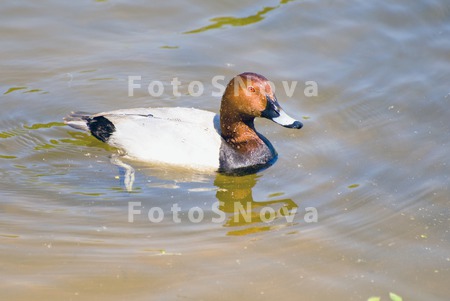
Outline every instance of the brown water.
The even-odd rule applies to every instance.
[[[378,296],[387,301],[391,292],[407,300],[448,300],[450,271],[449,149],[450,131],[450,2],[441,0],[379,2],[359,1],[90,1],[3,1],[0,5],[0,226],[0,300],[364,300]],[[62,125],[62,117],[72,110],[97,111],[146,106],[187,106],[218,112],[220,100],[212,83],[214,75],[224,75],[226,80],[243,71],[256,71],[274,81],[280,103],[290,115],[303,119],[305,127],[297,132],[260,119],[256,127],[271,140],[280,155],[277,164],[253,176],[231,177],[195,173],[129,162],[136,170],[133,192],[125,191],[124,170],[110,163],[109,157],[114,151],[87,135]],[[128,97],[128,78],[131,74],[142,76],[142,88]],[[150,97],[146,87],[153,81],[161,81],[165,89],[160,97]],[[188,84],[195,80],[204,83],[204,93],[196,98],[188,94]],[[305,81],[316,81],[319,96],[305,97]],[[282,81],[299,82],[291,98],[283,91]],[[174,97],[170,83],[177,76],[182,97]],[[142,212],[129,223],[129,205]],[[159,223],[146,217],[150,209],[154,219],[161,211],[165,216]],[[178,219],[173,219],[173,206],[178,206]],[[249,212],[233,212],[250,205]],[[310,219],[316,209],[318,220]],[[277,217],[267,222],[270,213]]]

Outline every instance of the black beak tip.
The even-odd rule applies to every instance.
[[[296,121],[292,124],[292,128],[296,129],[300,129],[304,126],[303,125],[300,121]]]

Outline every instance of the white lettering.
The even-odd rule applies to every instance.
[[[287,81],[282,81],[282,84],[285,91],[287,97],[292,97],[293,95],[298,82],[297,81],[293,81],[292,80],[290,88]]]
[[[198,223],[202,221],[204,216],[204,214],[203,210],[199,207],[194,207],[190,209],[189,209],[188,213],[188,217],[191,222],[194,223]],[[194,216],[195,213],[197,213],[197,217]]]
[[[305,84],[306,86],[304,90],[304,95],[307,97],[318,96],[318,84],[314,81],[306,81]]]
[[[141,210],[135,210],[136,205],[137,206],[141,206],[141,202],[129,202],[128,205],[128,221],[129,223],[133,223],[134,221],[134,215],[139,214],[137,215],[141,214]]]
[[[173,214],[173,221],[176,223],[181,223],[181,221],[179,217],[178,218],[178,214],[181,210],[181,209],[176,202],[171,208],[171,210]]]
[[[173,89],[173,96],[178,97],[182,96],[181,95],[181,94],[178,90],[179,85],[181,85],[181,83],[176,76],[171,82]]]
[[[150,95],[154,97],[158,97],[162,95],[164,92],[164,86],[162,82],[160,81],[153,81],[149,84],[148,89],[148,91]],[[157,88],[156,92],[155,90],[155,85]]]
[[[305,211],[307,211],[307,212],[304,217],[304,221],[307,223],[318,222],[318,213],[316,208],[312,207],[307,207],[306,206]]]
[[[134,89],[137,88],[141,88],[141,87],[140,83],[136,84],[134,82],[135,80],[139,80],[140,81],[142,77],[140,76],[128,76],[128,96],[130,97],[134,96]]]
[[[217,75],[213,77],[212,82],[213,87],[218,89],[219,91],[217,92],[213,91],[212,94],[213,97],[222,97],[222,94],[223,96],[225,90],[225,86],[224,85],[219,83],[218,81],[220,80],[223,81],[225,80],[225,76],[221,75]]]
[[[150,222],[157,223],[161,222],[164,218],[164,213],[162,209],[158,207],[153,207],[149,210],[148,214],[148,218]],[[156,212],[156,217],[155,215]]]
[[[251,223],[252,216],[251,212],[252,213],[251,203],[249,202],[245,203],[247,204],[247,208],[245,210],[243,206],[240,202],[235,202],[234,207],[234,214],[235,214],[234,218],[234,222],[238,223],[240,219],[240,215],[242,214],[246,223]]]
[[[212,220],[213,223],[222,223],[225,221],[226,217],[226,216],[225,212],[224,212],[219,209],[222,202],[221,202],[214,204],[212,208],[212,211],[220,217],[213,217]]]
[[[275,210],[271,207],[263,207],[260,212],[260,217],[261,221],[267,223],[271,222],[275,219],[276,215]],[[269,215],[269,217],[267,219],[266,214],[267,212]]]
[[[199,81],[193,81],[189,83],[188,87],[188,91],[191,96],[196,97],[200,96],[203,94],[204,90],[203,84]],[[194,91],[194,87],[197,86],[197,92]]]

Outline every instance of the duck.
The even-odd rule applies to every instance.
[[[73,112],[64,118],[64,122],[70,127],[88,132],[97,139],[120,150],[123,156],[129,159],[156,164],[162,164],[198,170],[211,171],[226,174],[248,174],[255,173],[274,164],[278,155],[270,141],[255,129],[254,120],[258,117],[266,118],[286,128],[299,129],[303,127],[302,122],[291,117],[282,109],[268,79],[262,75],[252,72],[245,72],[235,76],[227,85],[222,96],[219,114],[194,108],[180,107],[162,107],[123,109],[93,114],[82,112]]]

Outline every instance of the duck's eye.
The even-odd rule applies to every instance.
[[[248,88],[248,92],[249,91],[253,93],[256,91],[254,87],[252,86],[248,86],[247,90]]]

